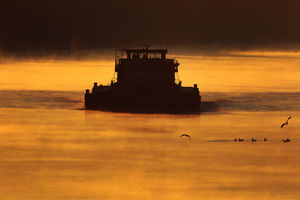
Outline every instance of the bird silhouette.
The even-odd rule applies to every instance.
[[[191,136],[187,134],[183,134],[179,137],[188,137],[191,143]]]
[[[252,143],[253,142],[258,141],[254,138],[251,138]]]
[[[286,142],[290,142],[290,139],[288,138],[284,140],[281,141]]]
[[[289,116],[285,123],[282,123],[281,128],[282,128],[287,125],[288,125],[288,122],[290,118],[291,120],[292,116]]]
[[[240,142],[245,140],[240,138],[239,139]]]

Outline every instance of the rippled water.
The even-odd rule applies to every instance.
[[[100,199],[115,200],[123,199],[138,200],[143,199],[148,200],[247,199],[300,199],[300,118],[299,90],[300,86],[300,55],[281,57],[277,55],[272,57],[265,56],[207,57],[180,57],[180,77],[184,85],[190,86],[194,83],[198,83],[203,101],[203,112],[199,115],[137,114],[88,111],[83,109],[83,94],[85,89],[91,87],[94,80],[103,83],[109,82],[113,71],[113,62],[95,61],[77,61],[9,62],[0,64],[0,192],[0,199],[9,200],[91,200]],[[279,128],[288,116],[292,116],[287,126]],[[191,141],[187,138],[179,136],[184,133],[191,135]],[[244,138],[245,142],[235,142],[233,138]],[[286,138],[291,138],[290,144],[281,141]],[[251,142],[251,138],[256,138],[258,142]]]
[[[81,92],[43,91],[1,91],[0,104],[0,175],[0,199],[254,199],[298,199],[300,195],[300,158],[299,111],[299,107],[296,103],[300,97],[300,93],[203,93],[204,99],[213,103],[214,110],[197,115],[133,114],[82,110],[83,105]],[[280,126],[289,114],[293,116],[288,126],[280,130]],[[190,134],[192,139],[178,137],[183,133]],[[245,138],[245,142],[234,142],[233,138]],[[291,143],[283,143],[280,139],[291,138]],[[251,137],[257,138],[257,142],[250,142]],[[269,140],[263,143],[264,137]]]

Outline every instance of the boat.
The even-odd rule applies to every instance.
[[[200,113],[201,97],[196,83],[193,87],[184,87],[178,77],[178,72],[179,62],[175,59],[166,57],[167,49],[150,49],[147,45],[145,48],[137,49],[129,49],[125,48],[116,50],[115,57],[115,73],[117,76],[112,79],[110,83],[106,85],[95,82],[91,91],[87,88],[85,95],[85,107],[88,109],[96,109],[119,112],[158,113]]]

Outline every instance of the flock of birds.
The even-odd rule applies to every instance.
[[[287,122],[282,123],[281,127],[279,128],[283,128],[283,127],[288,125],[288,121],[293,117],[291,116],[289,116],[286,121]],[[189,139],[191,143],[191,136],[187,134],[183,134],[179,137],[185,137],[189,138]],[[237,139],[236,137],[234,140],[236,143],[237,141],[242,142],[245,140],[241,138],[239,138]],[[287,138],[281,141],[285,142],[289,142],[292,141],[288,138]],[[255,142],[258,140],[254,138],[251,138],[252,143],[253,142]],[[266,142],[267,140],[267,138],[264,138],[263,141]]]
[[[235,142],[239,141],[240,142],[244,141],[244,139],[238,138],[239,139],[235,138],[234,140]],[[289,142],[292,141],[288,138],[287,138],[281,141],[285,142]],[[256,142],[258,140],[254,138],[251,138],[252,143],[253,142]],[[267,138],[264,138],[263,140],[264,142],[268,141]]]

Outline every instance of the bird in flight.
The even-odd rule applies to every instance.
[[[288,125],[289,118],[290,119],[293,117],[289,116],[285,123],[282,124],[281,127],[282,128],[287,125]]]
[[[183,134],[179,137],[188,137],[191,143],[191,136],[187,134]]]

